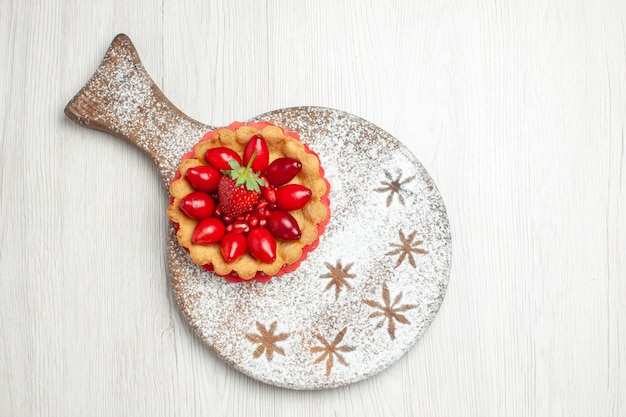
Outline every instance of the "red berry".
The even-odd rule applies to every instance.
[[[270,213],[269,205],[268,201],[264,199],[260,199],[260,200],[257,204],[254,211],[255,215],[260,219],[263,219],[268,217]]]
[[[212,193],[217,191],[219,182],[222,175],[219,171],[211,166],[198,166],[187,169],[185,176],[194,189],[208,193]]]
[[[215,207],[215,204],[212,198],[204,192],[197,191],[189,194],[180,200],[180,208],[188,217],[195,219],[202,219],[212,215]]]
[[[275,195],[276,190],[274,186],[269,185],[268,187],[264,189],[263,193],[263,197],[270,203],[275,203],[276,199],[276,193]]]
[[[270,211],[268,207],[258,207],[256,211],[256,215],[261,219],[264,219],[270,216]]]
[[[223,215],[226,216],[236,217],[251,212],[259,199],[261,191],[260,187],[266,185],[265,181],[260,178],[258,173],[250,168],[256,159],[256,153],[253,153],[245,168],[234,160],[228,161],[231,169],[222,171],[224,174],[220,180],[218,187],[219,203]]]
[[[225,229],[229,232],[233,232],[237,233],[244,234],[249,232],[250,228],[246,222],[244,221],[237,221],[228,225]]]
[[[230,232],[225,234],[221,241],[221,252],[223,257],[227,263],[231,263],[237,259],[245,253],[247,248],[247,241],[246,236],[240,233]]]
[[[256,228],[249,231],[247,239],[248,249],[253,256],[262,262],[267,263],[273,263],[276,259],[276,241],[270,232],[265,228]]]
[[[247,166],[254,153],[255,157],[250,166],[253,171],[262,172],[268,167],[269,159],[269,153],[267,145],[264,139],[261,135],[254,135],[249,141],[244,149],[243,158],[243,164]]]
[[[285,240],[298,240],[301,236],[301,232],[298,223],[292,215],[284,211],[277,210],[272,212],[268,218],[267,227],[270,232],[277,238]]]
[[[207,150],[205,154],[205,159],[215,168],[219,170],[230,170],[231,168],[229,161],[234,159],[241,166],[241,157],[233,150],[229,148],[223,147],[218,147],[216,148],[212,148]]]
[[[218,218],[210,217],[199,222],[194,230],[192,237],[192,244],[208,245],[219,242],[223,237],[225,233],[225,226]]]
[[[266,175],[269,182],[275,186],[279,186],[285,184],[294,178],[300,171],[302,167],[302,163],[296,159],[284,157],[285,158],[279,158],[273,161],[267,168]]]
[[[276,203],[278,208],[287,211],[296,210],[305,206],[311,198],[312,192],[309,188],[299,184],[288,184],[276,190]]]
[[[250,215],[247,220],[247,224],[251,227],[249,228],[254,228],[258,227],[259,223],[259,219],[256,215],[252,214],[254,215]]]
[[[236,218],[237,217],[252,210],[257,201],[259,200],[260,194],[257,192],[249,190],[244,185],[236,186],[236,181],[224,175],[221,180],[219,186],[219,205],[224,217],[225,216]]]

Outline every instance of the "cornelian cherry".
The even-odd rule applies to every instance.
[[[273,263],[276,259],[276,241],[268,229],[259,227],[252,230],[248,233],[247,240],[248,249],[253,256],[262,262],[267,263]]]
[[[300,171],[302,167],[301,161],[292,158],[285,157],[274,160],[267,168],[266,175],[267,179],[272,185],[277,186],[285,184],[293,179]]]
[[[229,148],[223,147],[215,147],[207,150],[205,154],[205,158],[212,166],[218,170],[230,170],[231,168],[229,162],[231,160],[235,160],[240,166],[242,162],[241,158],[238,153],[233,150]]]
[[[220,242],[224,236],[225,232],[225,226],[217,217],[210,217],[200,221],[194,230],[192,237],[192,244],[208,245]]]
[[[290,214],[284,211],[278,210],[272,212],[269,216],[267,224],[268,229],[276,238],[284,240],[298,240],[301,236],[301,231],[295,218]]]
[[[255,135],[250,138],[244,149],[243,158],[243,163],[246,167],[254,154],[255,156],[251,164],[251,169],[256,172],[263,172],[268,167],[269,159],[269,151],[266,143],[264,139],[261,135]]]
[[[312,192],[309,188],[299,184],[288,184],[276,190],[276,204],[279,209],[286,211],[298,210],[306,205],[311,198]]]
[[[198,191],[202,191],[208,193],[213,193],[217,191],[219,182],[222,175],[218,170],[211,166],[207,166],[201,165],[202,166],[191,167],[187,170],[185,176],[194,189]]]
[[[227,232],[223,237],[221,241],[221,252],[223,257],[227,263],[233,262],[243,255],[247,249],[247,241],[246,236],[240,233],[234,232]]]
[[[213,214],[215,207],[215,201],[207,194],[200,191],[195,191],[182,198],[180,201],[180,209],[189,217],[193,219],[202,219],[210,216]]]

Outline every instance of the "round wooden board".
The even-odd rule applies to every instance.
[[[267,283],[229,283],[193,264],[172,233],[169,240],[169,258],[172,285],[181,310],[195,331],[219,356],[245,374],[269,384],[296,389],[315,389],[335,387],[355,382],[376,374],[394,363],[414,345],[436,315],[445,294],[451,261],[451,240],[448,220],[442,200],[432,179],[416,158],[396,139],[367,121],[341,111],[316,107],[301,107],[273,111],[254,119],[267,120],[300,134],[302,140],[318,153],[331,186],[331,220],[317,247],[295,272],[274,278]]]
[[[257,117],[298,133],[302,141],[318,154],[330,185],[331,219],[317,247],[296,271],[273,279],[264,284],[256,282],[230,283],[192,263],[187,253],[178,243],[171,227],[168,242],[168,255],[171,283],[181,310],[199,337],[223,359],[242,372],[267,384],[296,389],[317,389],[341,386],[372,376],[394,363],[414,345],[436,315],[446,291],[451,259],[451,240],[449,224],[442,199],[430,175],[401,142],[371,123],[342,111],[316,107],[300,107],[273,111]],[[182,156],[212,127],[189,118],[166,98],[146,72],[130,39],[122,34],[116,37],[95,74],[65,108],[66,115],[79,124],[115,135],[137,145],[155,162],[164,185],[169,185]]]

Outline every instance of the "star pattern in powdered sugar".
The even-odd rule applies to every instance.
[[[400,291],[391,302],[389,289],[384,282],[382,285],[382,303],[373,300],[363,299],[362,302],[377,310],[370,314],[370,318],[382,317],[382,319],[377,323],[376,328],[381,328],[387,321],[387,330],[389,335],[392,340],[395,339],[396,322],[404,324],[410,324],[409,320],[401,313],[416,308],[418,305],[409,304],[399,305],[399,304],[404,294]]]
[[[342,354],[342,353],[354,351],[356,347],[350,346],[339,346],[347,331],[347,328],[343,328],[335,337],[331,343],[326,338],[319,334],[315,336],[321,344],[321,346],[315,346],[311,348],[311,353],[322,353],[315,359],[315,363],[319,363],[326,360],[326,376],[329,376],[333,368],[335,359],[344,366],[349,366]]]
[[[357,276],[348,272],[354,264],[352,263],[342,267],[342,263],[339,259],[334,266],[326,262],[325,265],[328,268],[329,272],[320,276],[320,278],[326,279],[330,279],[330,280],[324,290],[325,291],[329,290],[333,286],[335,286],[335,299],[338,299],[341,291],[342,287],[346,287],[346,291],[352,289],[351,285],[345,280],[351,279]]]
[[[270,362],[272,361],[274,353],[276,353],[284,356],[285,352],[281,347],[277,346],[278,342],[286,340],[290,335],[287,333],[283,333],[275,334],[277,323],[275,320],[268,329],[262,324],[260,322],[256,322],[256,326],[260,334],[248,333],[245,335],[248,340],[255,344],[259,344],[253,353],[253,357],[258,358],[265,352],[266,359]]]
[[[388,193],[386,200],[386,206],[389,207],[393,200],[394,195],[397,195],[399,201],[403,206],[405,203],[403,195],[405,191],[403,186],[412,181],[416,176],[411,176],[405,179],[402,179],[402,172],[399,172],[395,180],[387,170],[383,170],[384,174],[386,178],[386,180],[381,181],[382,187],[375,188],[374,191],[381,193]]]
[[[414,268],[416,268],[416,263],[413,254],[427,254],[428,251],[418,246],[423,244],[422,240],[414,240],[416,235],[416,231],[411,232],[406,238],[403,231],[399,230],[400,243],[390,243],[390,247],[395,248],[385,254],[391,256],[398,255],[395,267],[396,268],[406,260],[408,259],[409,264]]]

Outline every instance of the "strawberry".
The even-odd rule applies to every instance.
[[[260,186],[265,186],[266,182],[260,178],[258,173],[251,168],[256,155],[253,154],[244,168],[235,160],[230,160],[229,163],[231,169],[222,171],[223,175],[218,185],[219,205],[222,215],[234,218],[251,211],[260,198]]]

